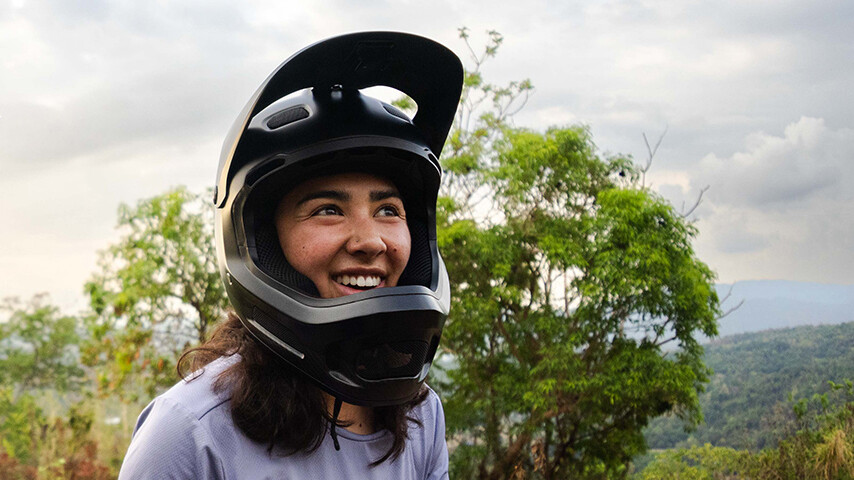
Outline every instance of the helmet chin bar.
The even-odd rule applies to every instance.
[[[403,403],[416,396],[427,375],[437,348],[446,315],[435,301],[435,309],[399,310],[316,324],[301,322],[281,312],[271,312],[256,305],[251,306],[251,316],[239,315],[244,326],[260,341],[295,370],[300,372],[329,394],[351,404],[370,406],[382,406]],[[391,295],[390,300],[404,308],[406,303],[417,304],[422,301],[411,302],[412,295]],[[231,290],[242,290],[241,286],[233,280]],[[390,291],[412,287],[389,287],[384,289]],[[244,292],[243,298],[252,298]],[[248,310],[248,304],[239,310]]]

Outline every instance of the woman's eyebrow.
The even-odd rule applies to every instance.
[[[349,193],[337,190],[320,190],[318,191],[314,191],[307,194],[298,201],[296,205],[298,206],[315,199],[322,198],[343,201],[348,201],[351,197]]]
[[[383,190],[379,191],[370,191],[370,200],[375,202],[384,200],[390,198],[396,198],[402,201],[402,198],[398,192],[394,190]]]

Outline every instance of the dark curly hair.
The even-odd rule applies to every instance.
[[[234,423],[248,438],[268,446],[268,452],[278,447],[287,455],[299,452],[311,453],[321,445],[328,427],[332,422],[322,390],[279,358],[256,340],[245,328],[236,314],[230,312],[227,319],[214,330],[209,340],[200,346],[188,349],[180,357],[177,365],[178,375],[191,382],[193,373],[219,358],[238,354],[240,359],[220,374],[214,384],[215,393],[230,392],[230,407]],[[422,427],[420,420],[408,415],[414,407],[423,402],[429,393],[423,385],[421,391],[414,399],[404,404],[373,409],[376,430],[388,429],[394,437],[390,448],[382,457],[369,464],[375,466],[389,459],[395,460],[404,450],[410,422]],[[336,421],[337,426],[347,427],[347,423]]]

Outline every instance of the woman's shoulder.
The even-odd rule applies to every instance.
[[[122,466],[120,478],[222,478],[224,470],[219,453],[223,439],[236,434],[229,412],[227,392],[217,392],[213,387],[218,375],[236,360],[224,358],[213,362],[153,400],[140,414],[134,429],[132,440]]]
[[[443,409],[441,401],[438,395],[433,389],[426,385],[423,387],[428,391],[423,401],[421,402],[413,408],[412,412],[419,421],[426,422],[434,422],[439,419],[444,419]]]
[[[442,449],[445,444],[445,419],[442,404],[438,394],[426,385],[427,393],[425,398],[409,412],[408,417],[415,421],[414,425],[410,425],[408,436],[409,440],[407,448],[411,445],[414,449],[419,451],[416,455],[430,457],[438,453],[436,449]]]
[[[407,444],[407,448],[413,453],[418,462],[423,478],[447,478],[448,464],[448,453],[445,438],[445,420],[441,400],[434,390],[426,386],[427,392],[426,398],[412,410],[410,416],[419,422],[418,427],[410,430],[410,440]]]
[[[183,409],[191,416],[200,420],[217,408],[222,408],[229,401],[230,395],[229,389],[219,390],[215,389],[214,385],[220,374],[239,360],[237,354],[230,357],[222,357],[212,362],[181,380],[167,391],[156,398],[151,404],[159,402],[177,406]]]
[[[223,357],[214,361],[178,382],[171,388],[151,401],[139,416],[134,431],[134,438],[143,427],[157,425],[168,425],[170,430],[176,426],[188,427],[205,426],[195,424],[205,424],[210,423],[211,417],[221,417],[223,413],[227,413],[230,393],[227,389],[223,390],[216,389],[214,384],[221,373],[240,359],[234,357]]]

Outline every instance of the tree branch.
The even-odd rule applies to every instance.
[[[642,133],[643,138],[647,149],[648,156],[646,165],[641,169],[642,177],[641,184],[642,188],[646,186],[645,181],[645,176],[647,172],[651,166],[654,157],[660,145],[668,130],[666,125],[664,130],[659,137],[654,147],[650,147],[649,142],[645,133]]]
[[[695,202],[691,208],[687,211],[684,211],[684,202],[683,205],[683,212],[679,213],[681,217],[686,218],[692,214],[701,203],[704,194],[711,186],[707,185],[701,189]]]

